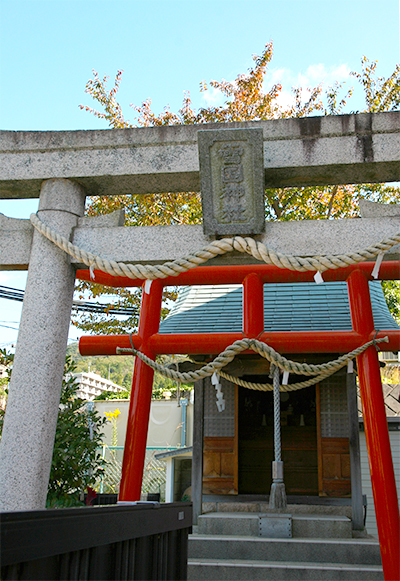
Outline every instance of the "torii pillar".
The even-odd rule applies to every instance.
[[[65,359],[76,269],[71,265],[70,257],[35,230],[33,235],[28,274],[17,346],[15,355],[5,418],[0,446],[0,511],[41,509],[45,508]],[[38,215],[41,220],[64,236],[69,238],[79,218],[84,213],[85,193],[81,186],[68,179],[50,179],[42,183]]]

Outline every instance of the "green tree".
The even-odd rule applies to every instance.
[[[5,372],[5,376],[0,378],[0,397],[8,394],[7,388],[11,376],[12,366],[14,358],[14,353],[8,352],[5,348],[0,350],[0,365]]]
[[[345,89],[338,81],[324,91],[322,84],[309,88],[298,87],[292,88],[293,104],[285,108],[278,104],[283,85],[275,83],[268,91],[264,90],[265,76],[273,56],[273,44],[268,42],[260,56],[253,56],[254,65],[247,73],[238,75],[234,81],[214,81],[200,83],[200,92],[206,92],[211,88],[220,92],[224,100],[222,105],[194,110],[189,92],[185,93],[181,108],[175,113],[167,107],[158,115],[152,111],[150,98],[146,100],[139,106],[132,106],[137,115],[133,123],[125,119],[117,97],[123,71],[118,71],[112,88],[107,90],[108,76],[100,78],[96,70],[86,86],[86,91],[103,110],[81,105],[80,107],[108,123],[113,128],[144,127],[166,125],[257,120],[343,113],[353,92],[352,88]],[[360,198],[386,203],[400,203],[399,188],[384,184],[361,184],[312,187],[265,189],[265,215],[267,220],[329,219],[354,217],[358,215],[358,202]],[[180,224],[196,224],[201,222],[201,206],[199,193],[194,192],[160,194],[107,196],[91,198],[87,210],[88,215],[105,214],[125,206],[128,226]],[[388,78],[377,77],[377,62],[368,60],[364,55],[361,61],[361,72],[353,72],[352,76],[363,87],[365,98],[365,111],[374,112],[397,110],[400,105],[400,64]],[[119,333],[133,330],[137,326],[140,298],[140,292],[123,289],[118,294],[117,304],[134,308],[133,316],[124,321],[110,320],[105,316],[89,315],[84,319],[76,318],[74,322],[80,329],[103,333]],[[113,290],[89,283],[81,283],[79,289],[90,293],[93,298]],[[175,292],[168,289],[164,298],[174,299]]]
[[[5,412],[5,402],[7,398],[8,394],[8,385],[10,380],[14,356],[15,355],[5,349],[0,349],[0,364],[4,369],[6,373],[5,377],[0,378],[0,400],[2,405],[0,405],[0,440],[1,438],[4,418]]]
[[[65,372],[62,387],[51,468],[48,490],[47,501],[47,507],[80,505],[79,495],[86,490],[88,486],[93,486],[98,479],[103,469],[104,462],[98,450],[103,438],[102,428],[106,421],[106,418],[101,419],[97,412],[88,409],[87,402],[77,397],[76,393],[78,386],[71,374],[75,371],[76,367],[71,358],[67,356],[65,366]]]

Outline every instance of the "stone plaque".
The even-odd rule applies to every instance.
[[[245,129],[198,130],[198,138],[201,190],[202,200],[204,233],[210,235],[245,235],[258,234],[264,231],[264,176],[263,153],[263,132],[261,128]]]

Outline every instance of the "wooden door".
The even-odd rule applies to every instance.
[[[238,394],[237,386],[221,378],[221,383],[225,401],[225,411],[219,412],[217,408],[215,390],[209,379],[205,380],[204,399],[204,427],[203,450],[203,494],[238,494],[238,445],[237,414],[238,406],[237,402]]]
[[[284,394],[281,403],[281,427],[282,459],[284,463],[284,477],[286,493],[293,495],[318,495],[318,464],[315,390],[313,386],[305,389]],[[240,390],[239,403],[239,493],[248,494],[269,494],[272,482],[272,462],[274,458],[274,439],[273,398],[271,392],[261,392],[244,389]]]
[[[348,434],[348,422],[346,380],[346,376],[332,376],[317,386],[317,418],[318,440],[318,479],[320,496],[330,496],[343,497],[351,496],[351,486],[349,438],[344,434]]]

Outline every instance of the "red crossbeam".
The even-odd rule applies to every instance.
[[[260,341],[266,343],[281,353],[342,353],[351,351],[364,343],[364,337],[360,334],[353,331],[317,331],[315,332],[285,332],[263,333],[258,337]],[[190,355],[201,354],[218,354],[235,341],[243,338],[243,333],[209,333],[177,334],[160,334],[156,333],[149,340],[149,344],[155,354],[186,354]],[[116,347],[128,348],[132,347],[128,335],[107,335],[105,336],[82,336],[79,342],[80,354],[84,356],[105,355],[116,355]],[[376,338],[389,337],[389,343],[380,344],[380,349],[387,351],[398,351],[400,346],[400,330],[380,330]],[[132,338],[135,349],[141,349],[141,337],[133,334]],[[374,339],[376,332],[370,332],[367,341]]]
[[[211,284],[241,284],[248,274],[257,274],[261,279],[262,283],[279,283],[314,282],[314,272],[302,272],[292,271],[273,266],[262,264],[238,265],[201,266],[174,277],[168,277],[161,280],[164,286],[196,285]],[[324,272],[322,276],[326,282],[345,281],[354,269],[360,270],[372,279],[371,275],[375,262],[364,262],[352,266]],[[95,278],[94,282],[113,287],[139,287],[143,285],[143,280],[114,276],[108,274],[101,271],[94,270]],[[381,264],[378,279],[383,280],[400,280],[400,265],[398,261],[386,261]],[[91,281],[89,270],[79,269],[76,277],[81,280]]]

